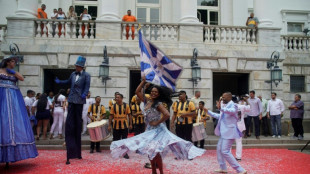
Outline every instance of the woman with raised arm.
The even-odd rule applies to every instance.
[[[150,99],[147,99],[143,94],[142,89],[146,83],[145,77],[143,79],[139,86],[137,87],[136,92],[137,96],[144,102],[144,108],[140,108],[144,110],[145,122],[147,126],[145,132],[136,136],[126,139],[112,142],[110,149],[111,149],[111,153],[114,158],[123,157],[129,151],[136,152],[143,155],[145,154],[148,155],[152,168],[152,174],[156,173],[156,167],[158,167],[161,174],[163,173],[163,164],[162,159],[169,151],[173,152],[177,159],[186,159],[190,160],[205,153],[205,150],[195,147],[191,142],[183,140],[175,135],[169,131],[165,125],[165,121],[170,117],[168,110],[163,106],[162,102],[170,104],[172,103],[170,96],[172,92],[170,89],[158,86],[154,86],[151,88]]]
[[[6,168],[10,167],[9,166],[9,162],[14,162],[38,156],[33,133],[27,111],[25,105],[23,97],[19,89],[16,84],[18,80],[23,81],[24,79],[22,75],[14,70],[14,69],[19,59],[15,56],[10,56],[3,59],[0,68],[0,163],[6,163]]]

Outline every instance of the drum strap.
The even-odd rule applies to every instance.
[[[196,123],[200,123],[199,122],[201,118],[201,111],[202,110],[198,109],[198,118],[196,119]]]

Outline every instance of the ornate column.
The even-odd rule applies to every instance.
[[[197,17],[197,0],[180,0],[178,1],[180,8],[180,16],[179,23],[199,23],[199,21]]]
[[[274,7],[273,5],[275,4],[272,4],[273,2],[269,0],[254,0],[253,2],[254,12],[254,16],[258,18],[259,22],[259,27],[273,27],[273,22],[271,18],[274,14],[273,13],[273,8],[277,5],[276,3]]]
[[[116,21],[120,21],[121,19],[119,15],[120,6],[119,1],[120,0],[99,0],[99,6],[98,4],[99,14],[97,20],[101,20]]]
[[[37,16],[38,0],[18,0],[17,5],[17,9],[14,16],[15,17],[32,18],[36,18]]]

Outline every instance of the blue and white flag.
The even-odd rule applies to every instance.
[[[145,39],[140,29],[139,31],[139,43],[141,51],[140,55],[141,59],[141,76],[145,76],[146,77],[146,81],[152,83],[156,85],[167,87],[173,90],[174,92],[176,89],[176,82],[179,77],[181,74],[183,68],[179,65],[170,59],[159,49],[153,44]]]

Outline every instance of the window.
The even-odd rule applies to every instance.
[[[197,0],[197,5],[200,6],[218,6],[218,0]]]
[[[97,16],[98,10],[97,11],[98,7],[98,0],[74,0],[73,4],[75,8],[75,11],[79,17],[81,13],[83,13],[84,8],[87,8],[88,10],[88,12],[91,16],[93,21],[94,20],[95,20]]]
[[[219,19],[219,8],[218,4],[219,0],[197,0],[197,6],[198,4],[197,11],[197,17],[201,23],[202,22],[204,23],[202,24],[211,25],[218,25],[220,24]]]
[[[288,32],[295,32],[293,33],[298,32],[299,33],[303,31],[303,25],[305,24],[301,23],[292,23],[288,22],[287,24],[287,28]]]
[[[305,76],[290,76],[290,91],[293,92],[305,92]]]
[[[146,22],[159,23],[160,21],[160,7],[159,0],[137,0],[137,18],[138,22]]]

